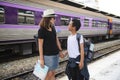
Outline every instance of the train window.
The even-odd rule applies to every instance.
[[[92,27],[101,27],[102,26],[102,22],[101,21],[93,20],[92,21]]]
[[[116,25],[114,22],[112,26],[113,26],[113,29]]]
[[[102,27],[102,22],[100,21],[97,22],[97,27]]]
[[[119,27],[119,24],[115,23],[113,23],[113,28],[116,29]]]
[[[61,16],[60,21],[61,21],[61,25],[68,26],[70,19],[70,17],[66,16]]]
[[[5,7],[0,6],[0,24],[3,24],[5,20],[4,17],[4,11],[5,13],[4,8]]]
[[[96,21],[94,20],[92,20],[92,27],[96,27]]]
[[[84,27],[89,27],[89,19],[84,19]]]
[[[120,24],[118,24],[118,29],[120,29]]]
[[[120,24],[118,24],[119,29],[120,28]]]
[[[116,24],[115,28],[117,29],[120,28],[120,24]]]
[[[102,27],[107,27],[108,26],[107,22],[102,22]]]
[[[25,10],[19,9],[18,12],[18,24],[34,24],[34,12],[32,11]]]

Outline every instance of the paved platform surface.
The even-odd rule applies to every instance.
[[[113,53],[115,54],[111,54],[100,59],[88,65],[90,76],[90,80],[120,80],[120,50],[116,52]],[[67,77],[68,76],[65,76],[60,79],[57,80],[68,80]]]

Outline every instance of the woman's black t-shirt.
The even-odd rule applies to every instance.
[[[47,56],[51,55],[55,55],[58,54],[59,50],[57,45],[56,36],[56,32],[53,28],[52,31],[48,31],[47,29],[41,27],[38,31],[38,37],[39,39],[43,39],[44,40],[43,43],[43,55],[49,55]]]

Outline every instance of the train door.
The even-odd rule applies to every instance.
[[[108,18],[108,37],[111,38],[112,36],[112,18]]]

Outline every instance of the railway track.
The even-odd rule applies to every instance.
[[[37,78],[32,74],[33,68],[33,64],[34,66],[35,61],[37,61],[38,57],[31,57],[33,58],[28,58],[32,60],[24,59],[22,60],[26,62],[22,62],[20,59],[17,63],[17,60],[15,63],[15,61],[9,65],[6,65],[10,63],[2,64],[4,67],[2,67],[0,66],[1,69],[3,70],[2,72],[0,71],[3,75],[0,74],[0,79],[3,80],[36,80]],[[115,41],[114,43],[113,41],[114,45],[109,46],[105,48],[97,49],[96,50],[94,55],[93,58],[95,60],[99,58],[112,52],[120,49],[120,44],[115,44]],[[60,66],[56,71],[56,77],[59,77],[59,74],[60,76],[63,72],[64,74],[65,66],[67,63],[67,61],[68,57],[65,57],[65,59],[60,59]],[[6,69],[13,66],[14,65],[18,65],[14,68],[15,67],[11,68],[11,70],[8,70]],[[17,70],[17,68],[20,68],[21,71],[18,72],[14,72],[14,70],[18,71]],[[5,72],[9,74],[10,75],[6,75],[6,77],[4,72],[3,71],[6,70]],[[25,63],[28,65],[22,65],[22,63]],[[8,72],[13,72],[12,74]],[[27,67],[30,66],[30,68]],[[120,41],[116,42],[117,43]],[[21,63],[19,63],[20,61]],[[20,67],[21,65],[21,69]],[[34,62],[31,62],[32,61]]]

